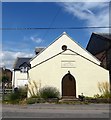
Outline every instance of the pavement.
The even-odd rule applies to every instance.
[[[40,104],[24,105],[12,105],[6,104],[2,105],[2,118],[109,118],[110,108],[111,108],[111,104],[80,104],[75,105],[61,104],[55,104],[44,103]]]

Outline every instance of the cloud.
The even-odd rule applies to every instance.
[[[0,51],[0,55],[2,59],[1,58],[0,65],[1,66],[6,66],[6,68],[8,68],[12,69],[13,67],[13,65],[17,57],[33,57],[34,55],[34,54],[26,52],[16,52],[12,51],[14,52],[10,51]]]
[[[32,49],[31,47],[32,41],[38,44],[40,44],[43,40],[36,35],[32,35],[28,36],[24,36],[22,41],[22,45],[21,42],[19,43],[20,42],[16,43],[15,41],[11,42],[12,41],[7,41],[3,46],[3,51],[0,51],[0,58],[1,56],[0,62],[0,66],[6,66],[6,68],[12,69],[13,67],[13,65],[17,57],[33,57],[34,55],[34,53],[32,53]],[[17,44],[18,46],[15,45]],[[15,46],[17,47],[12,47]],[[23,51],[20,51],[21,50]]]
[[[39,39],[38,36],[34,35],[36,36],[31,36],[30,38],[32,41],[37,43],[38,44],[42,42],[43,41],[40,37]]]
[[[76,3],[72,2],[73,3],[66,3],[68,2],[60,4],[64,8],[64,12],[65,11],[73,15],[73,16],[79,20],[85,21],[84,22],[87,27],[88,26],[109,26],[109,3],[107,2],[100,3],[98,2],[80,2]],[[94,29],[94,31],[103,32],[108,32],[108,28],[107,30],[105,29]]]

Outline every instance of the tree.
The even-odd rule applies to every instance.
[[[9,80],[8,76],[2,76],[2,83],[7,83]]]
[[[3,93],[2,96],[2,100],[4,100],[5,89],[5,85],[9,80],[8,76],[4,75],[3,77],[2,75],[2,89]]]
[[[2,88],[5,88],[5,85],[8,81],[9,83],[9,79],[8,76],[4,76],[6,75],[2,76]]]

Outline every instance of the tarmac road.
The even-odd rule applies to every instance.
[[[41,104],[25,105],[2,105],[2,118],[109,118],[109,114],[110,110],[109,111],[110,105],[108,104],[92,104],[84,105],[86,104],[78,105],[80,104],[76,105],[59,104],[49,104],[43,103],[45,104]]]

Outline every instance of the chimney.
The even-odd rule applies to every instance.
[[[36,47],[35,49],[35,53],[37,56],[40,52],[44,50],[44,47]]]

